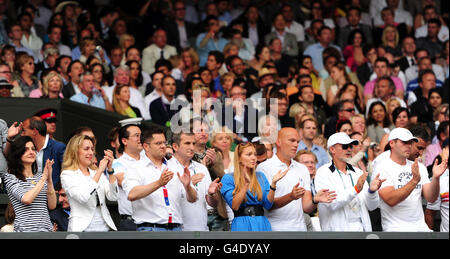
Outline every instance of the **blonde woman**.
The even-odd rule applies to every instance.
[[[135,118],[142,117],[142,116],[138,108],[134,107],[129,104],[130,96],[130,90],[128,86],[126,85],[119,85],[115,87],[113,94],[113,107],[115,112],[121,115],[127,116],[131,118]]]
[[[112,168],[113,152],[109,150],[105,150],[105,155],[99,163],[98,167],[94,164],[95,148],[94,141],[91,137],[83,135],[76,135],[68,142],[64,155],[64,159],[62,167],[61,180],[62,186],[66,192],[71,208],[71,214],[69,218],[68,229],[69,232],[105,232],[111,229],[117,230],[111,217],[105,202],[106,198],[111,201],[116,201],[118,189],[117,181]],[[107,168],[108,176],[104,175]]]
[[[36,89],[30,92],[29,98],[45,98],[54,99],[63,98],[62,91],[63,85],[64,85],[63,81],[61,77],[57,72],[53,71],[44,77],[42,88],[43,89]]]
[[[385,49],[387,53],[388,52],[392,54],[393,56],[397,58],[402,56],[403,55],[400,45],[399,47],[399,42],[400,36],[398,31],[396,27],[392,25],[387,25],[384,29],[382,33],[382,37],[381,42],[382,40],[382,45]]]
[[[271,231],[271,226],[269,221],[264,215],[264,208],[268,210],[272,207],[274,200],[274,196],[277,183],[280,180],[286,175],[287,170],[283,172],[280,170],[273,178],[270,184],[264,174],[260,172],[256,172],[257,156],[255,146],[251,143],[246,143],[237,145],[234,161],[235,166],[233,174],[225,174],[221,179],[222,185],[221,192],[226,202],[232,209],[234,214],[234,218],[231,224],[231,231]]]
[[[234,165],[234,152],[231,151],[231,147],[233,142],[233,133],[227,128],[229,127],[224,126],[219,130],[212,133],[211,141],[211,145],[214,147],[218,148],[222,153],[225,173],[228,173],[233,169]]]

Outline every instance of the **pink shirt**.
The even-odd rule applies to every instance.
[[[364,87],[364,93],[365,95],[370,94],[372,95],[374,91],[374,87],[377,79],[374,79],[374,80],[367,82]],[[398,77],[391,76],[391,78],[393,81],[396,87],[396,91],[404,91],[403,83],[402,82]]]
[[[41,98],[42,94],[42,93],[41,89],[37,88],[39,89],[35,89],[30,92],[29,97],[30,98]],[[64,98],[61,92],[60,91],[59,97],[60,95],[60,98]]]

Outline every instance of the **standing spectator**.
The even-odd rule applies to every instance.
[[[166,140],[163,129],[156,127],[144,129],[141,138],[145,152],[135,170],[129,171],[123,181],[123,187],[132,206],[132,217],[136,224],[138,231],[181,231],[181,226],[183,222],[181,207],[183,188],[187,195],[186,198],[189,202],[195,201],[195,197],[190,196],[190,185],[183,185],[181,179],[173,179],[174,173],[168,170],[166,156]]]
[[[23,136],[29,136],[32,140],[34,144],[35,149],[37,152],[36,162],[37,164],[37,171],[42,172],[45,166],[46,161],[49,159],[53,160],[52,167],[53,171],[52,176],[52,183],[57,184],[60,180],[60,176],[61,168],[63,161],[63,157],[65,150],[65,144],[51,139],[49,137],[47,134],[46,124],[41,118],[37,117],[26,118],[21,124],[14,123],[10,128],[8,132],[8,136],[9,142],[20,133]],[[7,146],[5,150],[11,150]]]
[[[168,44],[167,41],[167,34],[164,29],[160,28],[155,31],[152,37],[152,44],[144,49],[142,53],[142,70],[148,74],[152,74],[155,70],[155,62],[161,59],[165,59],[168,60],[172,55],[177,55],[177,51],[175,47]]]
[[[332,162],[323,166],[316,171],[315,184],[316,189],[327,189],[336,191],[336,199],[330,203],[322,203],[318,205],[320,222],[322,231],[357,231],[372,232],[370,217],[368,212],[377,208],[379,201],[379,197],[377,192],[384,180],[381,180],[378,175],[373,179],[369,185],[366,180],[368,173],[363,171],[348,164],[346,160],[352,157],[352,145],[356,145],[359,141],[350,139],[348,135],[342,132],[333,134],[328,140],[327,146],[332,158]]]
[[[231,231],[271,231],[271,225],[264,213],[264,208],[269,209],[273,206],[274,198],[277,182],[283,178],[286,174],[287,170],[283,172],[280,169],[277,174],[273,177],[272,183],[269,183],[265,175],[261,172],[256,172],[257,157],[254,145],[250,143],[240,144],[236,147],[236,155],[234,159],[234,174],[225,174],[221,181],[223,185],[221,191],[227,203],[232,209],[234,214],[234,218],[231,224]]]
[[[194,202],[187,200],[182,200],[180,204],[182,213],[183,223],[182,231],[208,231],[208,205],[216,208],[219,197],[217,192],[220,191],[219,177],[212,182],[207,167],[192,160],[195,153],[194,150],[195,138],[194,133],[185,133],[181,132],[172,136],[172,145],[174,152],[173,156],[167,163],[168,170],[180,176],[187,177],[184,175],[190,173],[191,184],[190,191],[194,191],[196,198]],[[182,181],[185,186],[184,181]]]
[[[135,170],[135,166],[141,158],[142,145],[141,138],[141,130],[139,126],[134,124],[129,124],[121,127],[118,133],[118,139],[120,144],[118,152],[122,154],[121,156],[113,161],[112,166],[114,171],[114,175],[117,179],[119,188],[118,195],[118,209],[120,216],[120,220],[119,231],[136,231],[136,225],[132,218],[132,206],[131,202],[128,198],[128,195],[123,183],[129,172]]]
[[[82,135],[75,135],[68,143],[64,158],[63,171],[61,174],[61,180],[62,186],[66,192],[71,208],[71,217],[69,218],[68,229],[69,232],[105,232],[111,229],[117,230],[106,205],[106,199],[113,201],[117,201],[117,181],[112,168],[113,152],[109,150],[104,150],[105,154],[98,167],[93,162],[95,152],[94,141],[92,138]],[[104,175],[107,169],[108,176]]]
[[[52,179],[52,171],[53,160],[46,160],[45,167],[42,171],[38,171],[36,160],[37,155],[35,146],[31,138],[27,136],[22,136],[11,143],[11,151],[7,154],[9,172],[2,176],[7,191],[8,197],[12,204],[15,213],[14,228],[14,232],[52,232],[53,229],[48,211],[56,208],[56,197]]]
[[[267,179],[272,181],[271,190],[275,189],[274,199],[274,203],[267,216],[274,231],[307,231],[303,216],[303,212],[310,213],[314,211],[318,202],[329,202],[330,196],[329,192],[320,192],[316,198],[311,195],[309,171],[304,165],[294,160],[296,154],[299,141],[299,136],[297,132],[294,128],[284,128],[279,131],[276,143],[277,153],[271,158],[262,163],[257,168],[257,172],[263,172]],[[281,181],[277,181],[280,174],[284,177]]]
[[[438,198],[439,192],[439,178],[447,168],[447,161],[443,161],[440,165],[434,162],[432,181],[429,180],[427,169],[423,164],[419,164],[417,159],[413,162],[408,159],[411,152],[412,142],[416,142],[419,140],[414,137],[409,130],[402,128],[395,128],[389,135],[389,145],[391,149],[390,156],[382,161],[384,162],[375,164],[374,172],[380,173],[380,177],[387,180],[381,186],[379,193],[381,199],[380,204],[383,231],[408,231],[431,232],[426,224],[422,207],[422,194],[428,202],[433,202]]]

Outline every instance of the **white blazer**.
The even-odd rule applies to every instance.
[[[100,203],[101,210],[103,218],[107,224],[112,229],[117,230],[105,202],[105,197],[111,201],[117,201],[118,191],[117,180],[114,184],[110,184],[108,179],[103,173],[98,183],[94,182],[93,177],[97,171],[89,169],[91,178],[87,178],[79,169],[75,171],[71,170],[64,170],[61,174],[61,183],[67,195],[71,210],[68,226],[68,232],[82,232],[87,228],[93,219],[97,203],[95,192],[97,191]]]
[[[336,191],[337,197],[332,203],[319,203],[318,207],[319,213],[319,217],[322,231],[350,231],[348,218],[351,214],[351,210],[349,206],[353,199],[357,198],[360,207],[359,211],[363,227],[365,232],[369,232],[372,231],[370,217],[368,211],[371,211],[377,208],[379,204],[379,199],[378,192],[372,193],[372,194],[368,192],[369,186],[366,180],[363,189],[357,195],[355,188],[348,186],[346,189],[343,185],[342,179],[332,163],[327,163],[317,170],[314,182],[316,190],[327,189]],[[355,184],[363,173],[360,169],[347,165],[352,168],[346,171],[353,176],[352,178]]]

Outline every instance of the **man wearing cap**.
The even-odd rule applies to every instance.
[[[0,97],[7,98],[12,97],[11,95],[11,91],[13,87],[4,77],[0,77]]]
[[[37,116],[41,118],[45,122],[47,129],[47,133],[51,139],[54,139],[54,135],[56,131],[56,116],[57,110],[53,108],[47,108],[37,112],[34,116]]]
[[[336,199],[330,203],[320,203],[318,206],[320,222],[322,231],[343,231],[368,232],[372,231],[372,227],[368,210],[372,211],[378,207],[379,201],[379,197],[377,192],[383,182],[378,175],[371,181],[370,186],[366,181],[368,173],[354,167],[346,162],[352,157],[351,147],[359,142],[350,138],[347,134],[340,132],[330,136],[327,147],[332,159],[331,163],[328,163],[318,169],[315,178],[315,188],[318,190],[323,189],[327,189],[335,191],[337,195]]]
[[[411,152],[413,142],[418,142],[418,139],[414,137],[410,131],[404,128],[396,128],[390,132],[388,141],[391,151],[389,158],[384,160],[383,163],[377,163],[374,169],[379,175],[387,180],[381,186],[379,193],[381,199],[380,204],[383,231],[412,231],[431,232],[425,221],[422,205],[422,194],[427,201],[431,203],[437,199],[439,194],[439,178],[447,168],[447,161],[443,161],[439,166],[435,161],[432,171],[434,171],[430,182],[427,170],[423,164],[419,163],[417,158],[413,161],[407,160]]]

